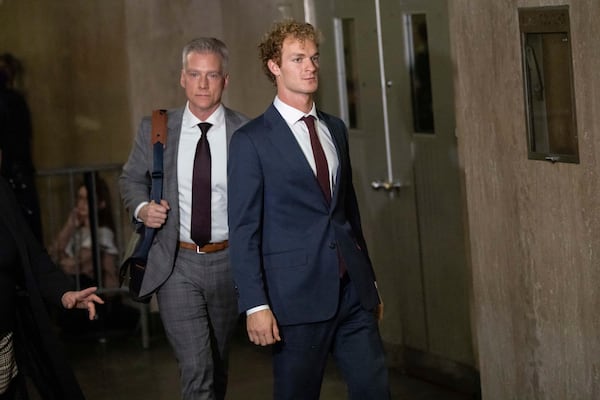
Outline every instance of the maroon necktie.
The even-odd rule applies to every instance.
[[[331,201],[331,195],[329,173],[327,161],[325,154],[319,139],[315,128],[314,117],[309,115],[301,118],[308,127],[309,135],[316,166],[316,173],[317,179],[328,203]]]
[[[314,122],[315,118],[309,115],[301,118],[308,127],[310,139],[316,166],[317,174],[317,179],[328,203],[331,201],[331,193],[329,179],[329,173],[327,161],[321,144],[316,131]],[[346,274],[346,266],[338,247],[338,265],[340,278]]]
[[[209,143],[207,139],[207,133],[212,124],[204,122],[198,124],[202,133],[197,145],[193,168],[192,189],[191,236],[196,245],[201,247],[210,241],[211,237],[211,157]]]

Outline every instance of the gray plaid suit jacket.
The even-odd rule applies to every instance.
[[[184,107],[168,111],[168,122],[167,143],[164,154],[163,199],[167,200],[171,208],[166,223],[156,234],[149,253],[146,271],[140,292],[140,297],[151,293],[164,283],[171,273],[174,264],[179,238],[179,215],[177,164],[177,155]],[[142,119],[133,147],[119,179],[120,192],[125,206],[131,215],[132,221],[137,221],[133,215],[137,206],[141,203],[149,200],[149,193],[151,185],[152,157],[152,148],[150,144],[151,124],[151,117],[147,116]],[[248,118],[242,114],[225,107],[226,132],[228,144],[235,130],[247,122]]]

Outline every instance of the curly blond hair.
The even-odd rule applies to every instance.
[[[270,31],[265,34],[261,42],[258,46],[260,58],[262,62],[263,71],[269,79],[274,83],[276,78],[269,69],[268,64],[268,60],[273,60],[277,65],[281,65],[281,54],[283,43],[286,38],[290,37],[303,42],[307,40],[313,41],[318,49],[321,36],[320,32],[314,28],[311,24],[304,22],[299,22],[291,19],[287,19],[282,21],[275,23]]]

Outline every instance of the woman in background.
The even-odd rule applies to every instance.
[[[12,189],[4,178],[0,178],[0,259],[0,400],[27,399],[25,375],[32,380],[41,398],[45,400],[64,400],[85,399],[73,373],[60,349],[60,344],[54,334],[52,324],[46,311],[46,305],[54,305],[68,309],[78,308],[87,309],[90,320],[94,319],[96,314],[95,303],[103,304],[102,300],[94,293],[97,288],[93,287],[80,291],[72,291],[72,281],[59,269],[54,265],[40,243],[34,236],[25,221]]]
[[[65,273],[74,276],[79,275],[81,287],[85,287],[98,285],[94,270],[89,207],[88,191],[85,184],[81,184],[78,189],[75,208],[71,212],[54,243],[51,251],[55,260]],[[119,283],[117,263],[118,251],[115,243],[114,234],[115,230],[108,186],[103,179],[96,177],[95,182],[98,226],[97,237],[100,254],[100,260],[102,275],[102,284],[104,288],[119,288]]]

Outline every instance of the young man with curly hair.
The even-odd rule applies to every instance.
[[[317,109],[313,98],[318,88],[319,54],[319,33],[308,23],[285,21],[275,25],[259,45],[264,71],[277,88],[276,97],[265,113],[236,131],[231,141],[228,169],[230,246],[232,267],[239,296],[239,310],[247,314],[247,330],[250,341],[257,345],[273,347],[274,399],[318,399],[327,360],[331,353],[345,379],[350,399],[390,399],[390,394],[383,347],[378,327],[381,305],[373,270],[362,231],[357,201],[353,185],[346,127],[342,121]]]

